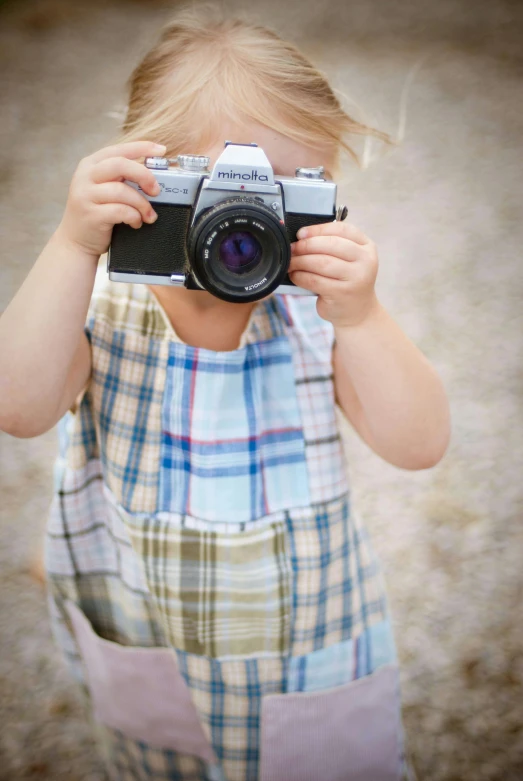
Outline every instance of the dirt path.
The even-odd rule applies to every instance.
[[[440,371],[452,400],[453,442],[445,460],[430,472],[408,473],[385,464],[348,432],[355,503],[368,522],[385,567],[401,659],[408,744],[420,781],[520,781],[523,775],[523,624],[521,620],[523,538],[522,275],[523,8],[519,2],[450,0],[393,3],[383,0],[284,3],[266,0],[259,16],[299,41],[342,89],[363,105],[382,129],[395,133],[401,90],[410,71],[426,55],[409,94],[406,138],[400,148],[365,172],[350,168],[340,189],[355,222],[378,243],[381,261],[378,291],[384,304]],[[1,82],[0,205],[1,235],[0,304],[5,306],[59,220],[71,174],[79,158],[106,143],[115,135],[125,79],[170,9],[162,2],[27,2],[3,4],[0,19]],[[54,648],[49,633],[43,591],[31,571],[39,556],[51,486],[55,440],[52,432],[35,440],[19,441],[0,435],[0,647],[0,780],[38,778],[56,781],[97,781],[102,778],[83,711]],[[224,1],[232,10],[248,3]]]

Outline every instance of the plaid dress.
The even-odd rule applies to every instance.
[[[352,507],[335,404],[331,363],[333,328],[316,314],[314,297],[273,296],[255,306],[238,349],[220,353],[188,346],[177,337],[162,308],[146,286],[107,282],[104,275],[97,279],[86,326],[93,357],[93,377],[76,410],[61,420],[55,494],[49,518],[46,551],[50,608],[55,636],[74,674],[90,698],[94,722],[111,779],[175,781],[395,781],[403,771],[398,669],[382,578],[365,531]]]

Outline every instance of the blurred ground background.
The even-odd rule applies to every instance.
[[[408,99],[404,144],[363,172],[349,164],[340,190],[352,220],[377,242],[382,262],[377,289],[383,303],[439,370],[451,397],[453,441],[443,461],[433,470],[412,473],[385,464],[350,432],[346,433],[356,502],[368,523],[385,568],[402,664],[404,712],[409,754],[420,781],[517,781],[523,778],[523,625],[521,607],[523,584],[523,334],[522,330],[523,258],[523,4],[515,0],[316,0],[224,1],[230,10],[247,9],[300,44],[332,78],[333,84],[366,109],[371,122],[393,135],[397,130],[401,92],[410,72],[417,68]],[[0,200],[0,307],[5,307],[59,220],[76,161],[112,140],[125,99],[124,81],[174,7],[166,2],[21,0],[0,6]],[[51,642],[43,589],[36,577],[51,489],[55,433],[37,439],[20,441],[0,434],[0,780],[96,781],[103,778],[83,709]]]

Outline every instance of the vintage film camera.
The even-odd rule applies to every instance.
[[[290,243],[296,239],[296,232],[300,227],[346,218],[346,207],[336,208],[336,184],[323,178],[323,168],[297,168],[295,177],[280,177],[275,180],[272,168],[263,150],[255,144],[246,145],[227,142],[211,173],[207,156],[181,155],[174,161],[158,157],[146,158],[145,165],[152,170],[161,188],[159,195],[148,197],[159,217],[154,224],[143,224],[138,231],[122,223],[114,226],[108,258],[109,278],[115,281],[182,286],[196,290],[205,290],[226,301],[243,303],[259,300],[274,291],[303,294],[308,292],[293,285],[287,274],[290,258]],[[128,182],[138,190],[138,185]]]

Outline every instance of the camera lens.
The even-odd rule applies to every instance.
[[[221,299],[233,302],[245,302],[258,300],[267,296],[281,284],[287,273],[290,260],[290,244],[285,226],[273,210],[260,199],[249,197],[227,198],[202,212],[189,232],[188,251],[191,269],[197,284]]]
[[[261,247],[259,242],[250,232],[242,231],[234,231],[221,240],[218,252],[218,258],[230,272],[237,274],[243,274],[252,270],[259,260],[261,256]]]

